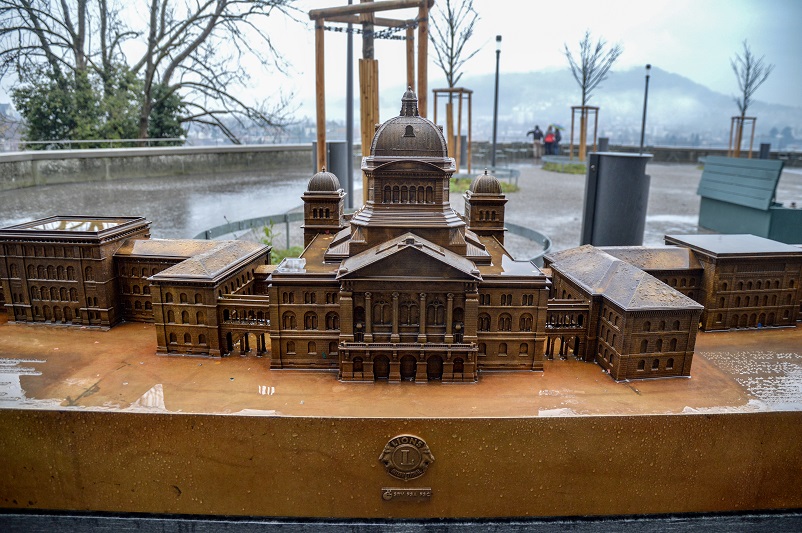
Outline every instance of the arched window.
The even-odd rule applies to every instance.
[[[182,293],[184,292],[180,293],[180,298],[179,296],[180,303],[187,303],[187,297],[186,293]]]
[[[679,320],[675,320],[673,324],[673,330],[678,331],[680,330],[680,322]]]
[[[203,303],[202,296],[200,293],[196,293],[194,297],[194,300],[195,304],[201,304]]]
[[[498,350],[498,355],[502,356],[506,356],[507,354],[507,344],[503,342],[499,343]]]
[[[643,339],[641,343],[641,347],[640,352],[643,353],[647,353],[648,349],[648,341],[645,339]]]
[[[659,359],[654,359],[652,363],[652,370],[658,370],[659,368]]]
[[[53,266],[51,265],[50,264],[47,268],[47,279],[55,279],[55,270]]]
[[[151,290],[149,285],[144,285],[142,291],[143,294],[149,295],[151,294]]]
[[[28,279],[34,279],[36,278],[35,273],[35,269],[33,265],[28,265],[27,270],[27,275]]]
[[[189,333],[185,333],[184,336],[184,343],[187,344],[191,344],[191,336]]]
[[[296,329],[296,320],[294,312],[285,312],[282,318],[282,323],[283,329]]]
[[[481,313],[478,318],[478,331],[490,331],[490,327],[491,319],[489,315],[485,313]]]
[[[308,344],[308,348],[307,353],[310,354],[316,354],[316,344],[314,341],[310,341]]]
[[[659,353],[663,352],[662,351],[663,343],[662,339],[657,339],[656,343],[656,347],[655,351]]]
[[[524,355],[522,356],[528,355],[528,344],[526,343],[521,343],[519,349],[519,355]]]
[[[141,301],[137,300],[136,300],[134,304],[134,308],[139,311],[140,310],[142,309],[142,305]]]
[[[317,330],[317,314],[313,312],[307,312],[304,317],[304,329],[309,330]]]
[[[390,305],[387,301],[383,300],[378,300],[373,304],[373,308],[372,319],[374,324],[391,324],[391,312],[392,310]]]
[[[173,344],[177,343],[177,337],[175,333],[170,333],[169,338],[169,342]]]
[[[205,324],[205,313],[202,311],[200,311],[196,313],[196,323],[199,324]]]
[[[522,315],[520,319],[520,331],[528,331],[526,332],[532,331],[533,318],[531,314],[525,313],[527,314]]]
[[[671,351],[673,352],[677,350],[677,340],[676,338],[672,338],[670,341],[669,346],[669,351]]]
[[[481,355],[486,355],[486,344],[484,343],[479,343],[478,346],[478,354]]]
[[[433,325],[441,325],[445,324],[445,309],[442,302],[439,300],[435,300],[427,306],[427,323]]]
[[[84,277],[85,281],[94,281],[94,275],[93,270],[91,266],[87,266],[85,269],[85,273]]]
[[[205,335],[204,334],[200,334],[198,338],[198,344],[203,346],[207,344],[207,339]]]
[[[651,329],[651,325],[650,321],[646,321],[643,325],[643,331],[649,332]]]
[[[133,288],[133,294],[140,294],[141,290],[139,285],[134,285]]]
[[[328,312],[325,318],[326,324],[326,330],[339,330],[339,317],[337,313],[333,312]]]
[[[146,301],[144,306],[145,310],[152,310],[152,304],[150,301]]]
[[[464,360],[461,358],[455,358],[453,364],[453,372],[456,373],[463,373],[464,371]]]
[[[174,302],[173,301],[173,297],[172,293],[168,292],[166,292],[165,297],[165,302],[170,303]]]
[[[643,360],[639,360],[637,368],[640,372],[641,371],[645,370],[645,360],[641,359]]]
[[[353,372],[357,372],[359,373],[363,372],[363,359],[360,357],[355,357],[353,360]],[[411,126],[407,126],[410,127],[411,129]]]
[[[167,322],[170,323],[174,323],[175,321],[174,313],[172,310],[168,310],[167,317]]]
[[[295,342],[293,341],[288,341],[287,344],[287,353],[290,354],[294,354],[295,352]]]
[[[669,370],[673,369],[674,364],[674,360],[673,358],[669,358],[666,363],[666,369]]]
[[[504,313],[499,316],[498,329],[500,331],[511,331],[511,321],[512,323],[511,317],[508,313]]]
[[[37,287],[34,286],[30,288],[31,298],[32,299],[39,299],[39,291]]]
[[[661,320],[660,323],[660,331],[664,331],[666,327],[666,322],[663,320]]]
[[[188,324],[189,322],[189,313],[186,311],[182,311],[181,315],[183,324]]]

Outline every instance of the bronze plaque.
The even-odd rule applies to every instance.
[[[389,441],[379,458],[391,476],[405,481],[417,478],[423,475],[428,466],[435,460],[424,439],[411,435],[399,435]]]

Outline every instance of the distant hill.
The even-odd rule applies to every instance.
[[[732,95],[717,93],[685,77],[653,67],[650,80],[647,120],[647,142],[683,144],[697,143],[727,145],[731,117],[738,113]],[[579,89],[568,68],[561,70],[504,74],[500,81],[498,138],[503,141],[524,140],[526,131],[537,123],[543,128],[553,122],[570,129],[572,105],[579,105]],[[613,143],[633,143],[639,141],[644,91],[644,69],[634,68],[626,71],[613,71],[594,93],[588,105],[599,106],[599,135],[610,137]],[[747,113],[758,118],[755,143],[771,141],[776,148],[777,139],[768,139],[771,128],[781,131],[788,126],[798,137],[802,137],[802,107],[792,107],[761,102],[759,89],[756,102]],[[474,91],[473,114],[474,140],[490,139],[492,129],[494,75],[471,76],[466,74],[461,85]],[[382,90],[382,117],[397,114],[397,96],[404,88]]]

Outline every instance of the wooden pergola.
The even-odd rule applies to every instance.
[[[406,28],[406,69],[408,86],[415,87],[414,64],[415,47],[414,38],[414,29],[417,25],[418,37],[418,74],[417,85],[418,105],[421,116],[426,116],[427,106],[427,98],[428,13],[435,0],[386,0],[380,1],[363,0],[359,4],[311,10],[309,14],[310,19],[315,21],[316,102],[317,151],[316,156],[317,169],[323,168],[326,163],[325,71],[324,64],[324,39],[325,23],[329,22],[393,28]],[[378,61],[372,57],[372,39],[368,46],[363,46],[363,58],[359,61],[360,84],[361,141],[363,154],[369,149],[374,131],[374,125],[379,122]],[[400,20],[376,17],[376,12],[400,9],[418,8],[418,17],[414,20]],[[367,195],[367,187],[364,183],[363,190]],[[363,40],[373,38],[363,35]]]
[[[433,122],[437,123],[438,103],[439,97],[447,98],[446,113],[446,117],[448,144],[451,152],[451,156],[455,158],[457,172],[460,172],[461,158],[461,143],[463,97],[467,102],[467,172],[471,174],[472,146],[472,90],[463,88],[443,88],[441,89],[433,89],[434,103],[434,118]],[[458,95],[458,108],[457,117],[456,140],[454,132],[453,111],[450,106],[453,95]]]

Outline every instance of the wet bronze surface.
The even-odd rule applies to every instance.
[[[723,412],[783,409],[802,410],[801,376],[802,365],[802,330],[795,328],[753,330],[699,334],[692,377],[615,383],[597,365],[570,360],[545,361],[545,372],[483,372],[478,384],[461,386],[407,383],[395,387],[382,382],[361,384],[340,383],[332,371],[270,370],[268,358],[247,357],[209,358],[156,356],[153,324],[127,323],[108,331],[7,323],[7,315],[0,313],[0,358],[45,361],[24,363],[42,374],[20,376],[24,399],[1,401],[0,408],[51,406],[115,409],[155,408],[163,397],[163,408],[170,412],[221,414],[256,411],[274,415],[305,416],[403,417],[520,417],[566,415],[615,415],[681,413],[690,411]]]
[[[333,372],[269,370],[267,360],[253,357],[207,358],[157,357],[151,325],[128,323],[107,331],[8,324],[0,313],[0,359],[19,359],[43,374],[20,376],[25,398],[0,402],[0,508],[89,510],[123,512],[332,517],[472,517],[608,515],[802,508],[802,453],[799,369],[802,364],[802,331],[794,329],[705,333],[698,337],[693,377],[616,384],[594,364],[547,360],[544,373],[484,373],[474,385],[340,383]],[[405,433],[424,439],[436,459],[419,478],[406,482],[390,477],[379,458],[390,439]],[[428,498],[381,498],[385,488],[423,489]]]

